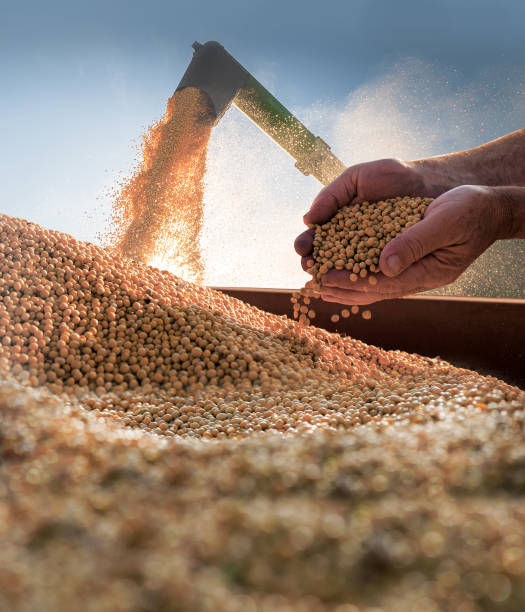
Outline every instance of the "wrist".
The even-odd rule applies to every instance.
[[[423,183],[425,196],[435,198],[456,187],[465,184],[477,184],[473,177],[460,175],[449,162],[446,156],[416,160],[406,163],[408,167],[418,174]]]

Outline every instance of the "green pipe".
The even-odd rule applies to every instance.
[[[233,100],[233,104],[238,108],[296,160],[296,167],[306,175],[312,175],[323,184],[328,184],[346,169],[344,164],[331,152],[330,148],[321,138],[317,137],[311,132],[258,81],[250,74],[247,81],[239,91]]]

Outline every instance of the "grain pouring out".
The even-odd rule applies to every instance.
[[[203,268],[200,245],[200,234],[203,222],[203,191],[207,146],[213,123],[207,95],[197,89],[189,87],[175,93],[168,101],[165,116],[151,126],[143,138],[142,156],[133,175],[120,186],[116,194],[111,226],[105,237],[114,251],[142,263],[154,264],[158,267],[174,269],[185,279],[202,282]]]

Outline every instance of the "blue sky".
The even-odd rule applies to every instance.
[[[467,147],[524,124],[516,110],[523,95],[525,3],[517,0],[488,1],[484,0],[326,0],[314,3],[292,0],[236,0],[185,2],[156,0],[26,1],[2,1],[0,12],[1,128],[0,169],[2,212],[24,217],[71,233],[80,238],[93,240],[111,201],[107,193],[123,173],[129,173],[134,157],[133,143],[153,120],[159,117],[191,58],[192,41],[218,40],[286,105],[323,131],[326,140],[341,141],[329,112],[344,109],[350,97],[360,90],[363,99],[370,95],[369,85],[408,66],[416,67],[412,80],[435,73],[441,87],[451,89],[451,99],[422,93],[422,105],[446,106],[450,100],[461,100],[463,113],[507,110],[492,128],[461,130],[447,142],[445,136],[455,129],[449,118],[435,134],[435,149],[422,148],[422,154],[442,153],[441,146]],[[318,186],[309,179],[294,176],[288,179],[295,194],[290,200],[300,214]],[[411,110],[402,125],[425,122],[411,92]],[[401,99],[406,91],[393,92]]]

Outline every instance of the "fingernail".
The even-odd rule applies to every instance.
[[[387,266],[389,270],[394,276],[398,274],[401,270],[401,261],[398,255],[397,254],[393,254],[388,257],[386,261]]]

